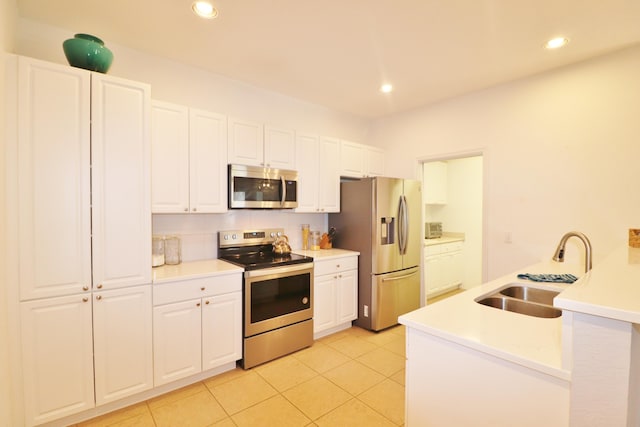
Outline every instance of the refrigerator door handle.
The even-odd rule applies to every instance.
[[[383,277],[382,282],[386,282],[400,280],[408,278],[413,276],[417,274],[417,271],[410,273],[405,275],[388,278],[384,278]]]
[[[405,255],[407,250],[408,228],[408,214],[406,197],[402,195],[399,202],[399,210],[398,217],[399,221],[398,225],[399,243],[400,254]]]

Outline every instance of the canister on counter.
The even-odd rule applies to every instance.
[[[165,251],[164,238],[161,236],[152,236],[152,267],[161,266],[165,264]]]
[[[309,247],[309,233],[310,231],[309,224],[302,224],[302,250],[307,250]]]
[[[316,251],[316,250],[320,250],[320,247],[321,235],[319,231],[311,231],[310,240],[310,249]]]
[[[175,265],[180,264],[181,260],[181,244],[179,236],[167,236],[165,239],[165,263],[169,265]]]

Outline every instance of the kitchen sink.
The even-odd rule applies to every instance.
[[[535,317],[544,318],[556,318],[562,316],[562,311],[553,306],[553,298],[560,293],[557,291],[543,289],[522,284],[511,284],[502,289],[499,289],[487,295],[484,295],[476,299],[477,303],[490,307]]]
[[[560,292],[537,288],[524,285],[516,285],[505,288],[499,291],[502,295],[525,301],[535,302],[552,306],[554,297],[558,295]]]

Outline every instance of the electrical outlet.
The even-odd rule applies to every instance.
[[[369,313],[368,307],[367,305],[364,305],[364,317],[368,317],[369,315],[369,314],[368,311]]]

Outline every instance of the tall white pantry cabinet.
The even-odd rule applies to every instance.
[[[22,397],[25,425],[36,425],[77,413],[153,387],[152,352],[150,166],[150,89],[148,85],[28,58],[10,56],[7,63],[8,76],[16,80],[15,93],[9,95],[16,113],[9,120],[8,156],[8,240],[15,249],[8,261],[9,293],[20,328],[14,338],[18,348],[14,353],[22,380]]]

